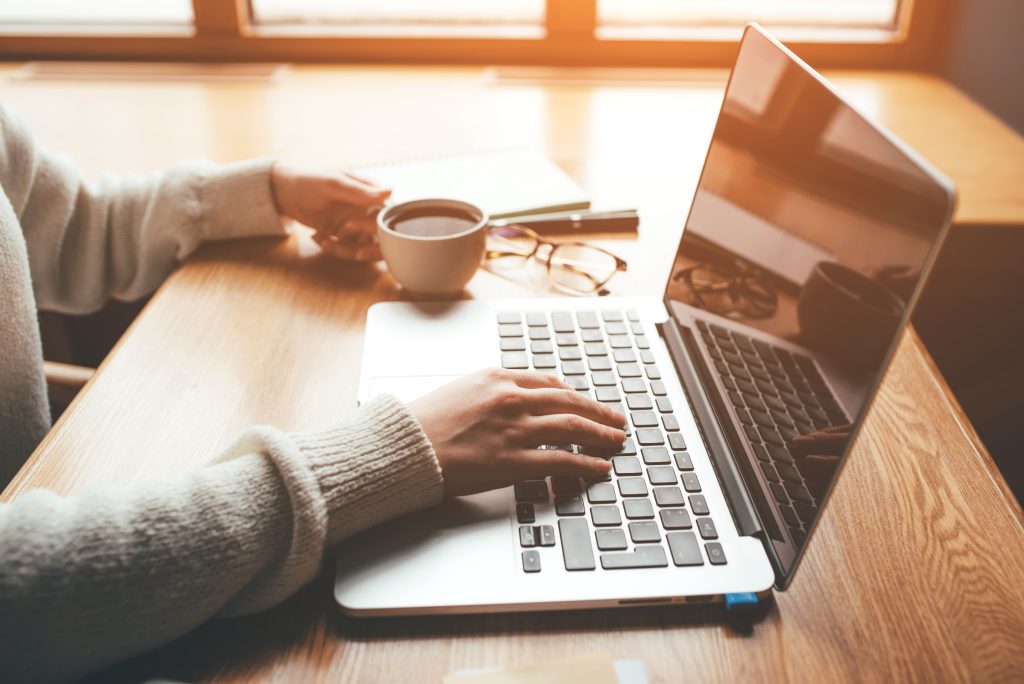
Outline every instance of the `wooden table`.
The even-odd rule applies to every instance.
[[[1022,515],[913,333],[907,335],[791,590],[779,596],[751,623],[732,623],[718,607],[360,621],[342,617],[329,600],[330,570],[284,605],[251,618],[209,624],[176,643],[100,674],[97,681],[133,681],[144,675],[191,681],[435,681],[458,668],[519,664],[588,650],[644,660],[652,680],[1020,680],[1024,675],[1024,533]],[[660,293],[716,115],[724,73],[679,72],[677,81],[635,86],[625,80],[603,84],[547,80],[545,71],[511,82],[479,69],[295,68],[280,83],[32,83],[10,78],[14,67],[0,69],[0,96],[26,113],[47,145],[73,153],[89,172],[148,170],[191,155],[227,159],[277,153],[305,162],[348,163],[522,144],[542,148],[606,205],[637,205],[644,219],[638,239],[604,243],[630,261],[631,270],[613,282],[613,294]],[[400,296],[390,277],[378,268],[347,267],[322,257],[306,236],[207,246],[168,280],[3,496],[5,501],[34,486],[70,493],[92,483],[126,484],[181,472],[204,464],[243,427],[266,421],[287,429],[309,428],[333,419],[353,407],[364,316],[370,303]],[[961,222],[1024,219],[1024,143],[948,85],[927,76],[836,74],[835,83],[952,176],[961,188]],[[538,280],[509,281],[481,273],[469,287],[473,297],[548,295]]]

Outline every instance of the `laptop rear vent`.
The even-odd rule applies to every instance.
[[[660,597],[658,598],[623,600],[619,600],[619,605],[627,606],[632,605],[647,605],[672,603],[671,597]]]

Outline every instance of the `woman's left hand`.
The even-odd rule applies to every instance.
[[[391,194],[390,190],[376,186],[365,180],[344,172],[319,172],[278,162],[272,166],[271,181],[275,204],[280,214],[314,229],[314,239],[325,252],[340,258],[363,262],[378,261],[382,257],[376,237],[376,213]]]

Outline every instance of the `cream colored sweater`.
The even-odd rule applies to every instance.
[[[210,618],[260,611],[281,601],[317,574],[326,546],[384,520],[440,502],[444,483],[432,448],[414,417],[395,399],[384,396],[323,430],[288,434],[271,427],[250,428],[211,465],[182,477],[127,489],[97,488],[65,497],[35,489],[0,507],[0,680],[7,682],[65,680],[172,640]],[[109,298],[132,299],[153,291],[174,267],[203,241],[283,232],[271,198],[268,160],[222,166],[202,162],[182,163],[161,174],[129,179],[106,178],[89,185],[70,162],[37,148],[20,118],[0,103],[0,487],[4,486],[50,427],[36,309],[78,313],[96,310]]]

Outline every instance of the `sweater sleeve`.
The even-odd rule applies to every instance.
[[[176,479],[128,489],[92,489],[67,497],[36,489],[0,507],[0,671],[7,681],[53,681],[74,677],[170,641],[214,616],[233,616],[262,610],[283,600],[318,573],[325,546],[386,519],[439,503],[444,493],[440,469],[430,444],[416,420],[397,399],[382,395],[330,429],[289,435],[267,426],[250,429],[212,465]]]
[[[37,147],[26,125],[14,112],[0,103],[0,183],[10,200],[25,234],[36,300],[40,309],[84,314],[99,308],[111,297],[126,300],[136,299],[155,290],[177,263],[204,241],[244,236],[284,234],[285,228],[274,206],[270,181],[271,158],[221,165],[206,161],[181,162],[162,172],[133,177],[117,177],[106,173],[95,183],[86,182],[78,168],[68,159]]]

